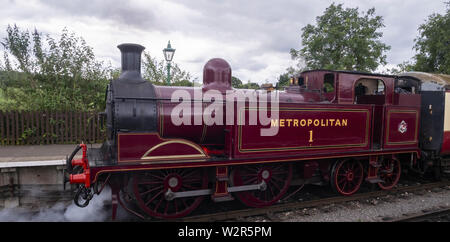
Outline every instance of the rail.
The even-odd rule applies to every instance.
[[[399,218],[389,221],[390,222],[420,222],[431,221],[441,218],[439,217],[449,216],[450,218],[450,208],[448,207],[446,208],[429,211],[423,211],[419,213],[414,214]],[[446,220],[448,223],[448,218]]]
[[[230,211],[186,217],[178,220],[185,222],[206,222],[221,221],[267,214],[295,210],[304,208],[321,206],[333,203],[340,203],[387,195],[400,192],[410,192],[418,190],[435,188],[450,185],[450,181],[443,181],[441,182],[429,183],[420,185],[394,188],[394,189],[386,191],[384,190],[372,192],[356,194],[349,196],[339,196],[308,201],[296,202],[292,202],[283,204],[279,204],[263,208],[258,208],[242,209]]]

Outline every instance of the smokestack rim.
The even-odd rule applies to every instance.
[[[131,43],[123,43],[117,46],[121,52],[125,51],[126,52],[135,51],[142,52],[145,48],[145,47],[139,44]]]

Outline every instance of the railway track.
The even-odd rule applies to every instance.
[[[311,207],[316,207],[334,203],[341,203],[374,197],[390,195],[403,192],[411,192],[426,189],[430,189],[444,187],[450,185],[450,181],[444,181],[440,182],[430,183],[404,187],[400,187],[385,191],[384,190],[364,193],[356,194],[348,197],[346,196],[338,196],[307,201],[295,202],[273,205],[269,207],[261,208],[256,208],[242,209],[208,214],[185,217],[176,221],[191,222],[207,222],[231,220],[241,218],[262,215],[268,215],[276,213],[301,209]]]
[[[426,211],[422,211],[422,212],[410,215],[390,221],[391,222],[444,222],[442,221],[449,222],[450,220],[450,207],[446,207],[448,208],[437,209],[439,210]]]

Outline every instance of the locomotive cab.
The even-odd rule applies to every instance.
[[[287,90],[288,92],[299,93],[313,92],[318,94],[317,101],[322,101],[341,104],[375,104],[382,105],[386,103],[392,103],[392,99],[387,97],[393,92],[393,88],[394,76],[358,72],[346,71],[316,70],[302,72],[297,78],[294,78]]]
[[[286,88],[286,92],[300,94],[305,95],[310,102],[336,102],[336,97],[337,83],[336,75],[333,71],[325,70],[313,70],[315,71],[302,72],[299,76],[292,78],[290,82],[290,86]]]

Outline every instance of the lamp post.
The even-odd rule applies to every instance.
[[[165,59],[167,62],[167,85],[170,85],[170,73],[171,63],[175,51],[176,50],[171,47],[170,41],[169,41],[167,46],[163,51]]]

